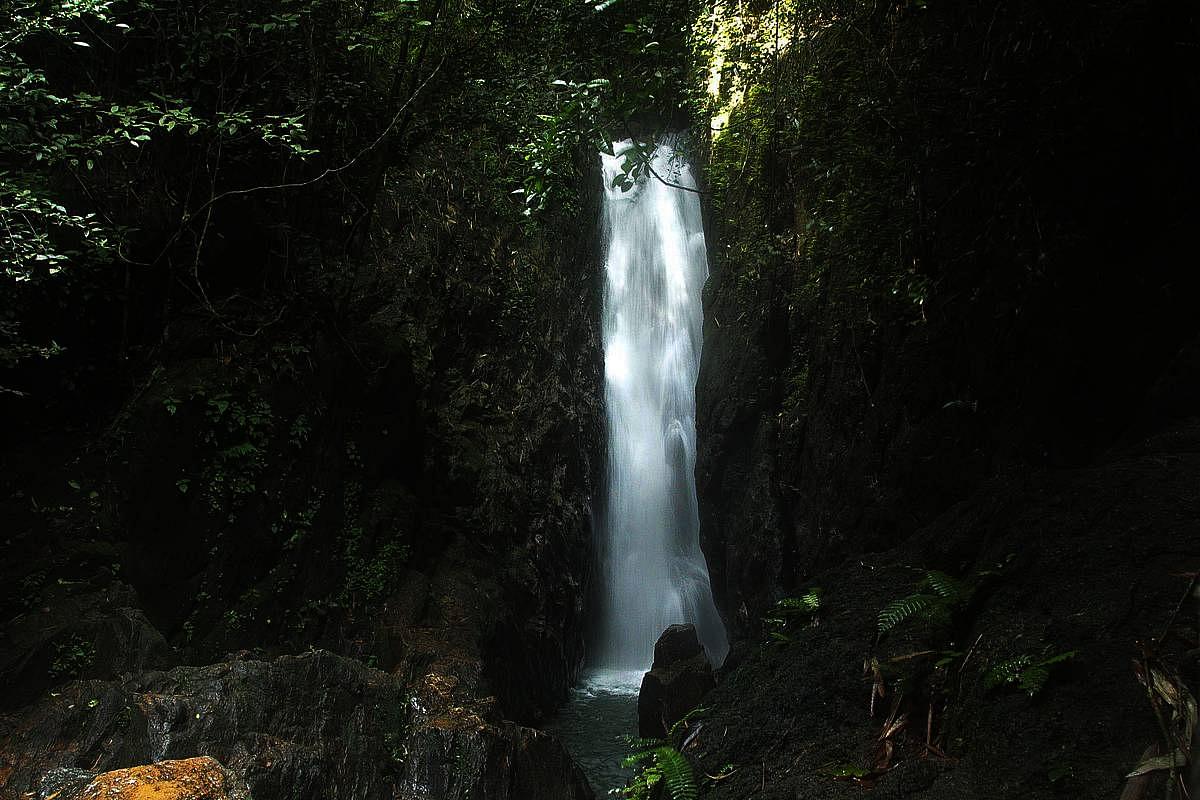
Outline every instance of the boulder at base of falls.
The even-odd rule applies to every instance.
[[[715,680],[703,647],[699,643],[694,625],[670,625],[655,643],[653,667],[643,678],[638,701],[639,735],[644,738],[664,738],[671,726],[692,710],[715,685]]]
[[[102,773],[89,780],[68,780],[68,786],[59,785],[47,794],[48,786],[44,785],[40,796],[62,800],[248,800],[249,791],[245,784],[216,760],[210,757],[195,757],[181,760],[171,760]]]

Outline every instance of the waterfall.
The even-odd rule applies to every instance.
[[[626,191],[612,185],[633,143],[616,144],[613,155],[603,154],[606,291],[603,316],[606,409],[608,432],[608,498],[602,525],[601,560],[603,583],[599,664],[608,668],[649,669],[657,636],[670,624],[692,622],[712,664],[721,665],[729,649],[725,629],[713,603],[707,566],[699,545],[699,519],[694,472],[696,456],[695,390],[702,340],[701,292],[708,270],[698,194],[668,184],[695,188],[692,170],[671,142],[658,145],[650,159],[654,171]]]

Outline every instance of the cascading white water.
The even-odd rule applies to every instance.
[[[712,664],[721,665],[728,651],[727,633],[713,603],[707,566],[699,545],[699,520],[694,473],[696,453],[695,390],[702,339],[701,293],[708,271],[700,205],[697,193],[666,184],[695,188],[693,173],[670,141],[659,145],[650,159],[654,172],[626,191],[612,185],[632,144],[625,141],[614,148],[615,155],[603,155],[606,273],[603,325],[609,460],[607,509],[603,521],[602,563],[604,585],[599,664],[607,668],[649,669],[657,636],[670,624],[692,622]]]

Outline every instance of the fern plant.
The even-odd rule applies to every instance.
[[[973,585],[936,570],[927,570],[917,585],[915,593],[889,603],[878,613],[878,631],[881,636],[903,622],[916,618],[923,618],[937,623],[947,622],[956,609],[967,603],[974,591]]]
[[[637,770],[626,788],[613,792],[631,800],[651,800],[662,795],[657,795],[657,787],[662,786],[668,800],[697,800],[698,786],[691,766],[684,755],[670,742],[689,721],[707,709],[695,708],[671,726],[666,739],[650,739],[627,737],[627,742],[632,752],[623,762],[623,766]]]
[[[984,675],[984,686],[989,691],[1004,686],[1015,684],[1032,697],[1042,690],[1049,679],[1052,668],[1075,657],[1078,651],[1055,653],[1048,647],[1040,657],[1030,654],[1022,654],[999,662],[991,666]]]
[[[789,643],[795,640],[786,631],[798,623],[812,618],[821,607],[821,598],[822,588],[812,587],[799,597],[786,597],[778,601],[764,621],[766,630],[771,639],[779,643]]]
[[[637,751],[624,760],[623,765],[637,770],[629,785],[620,791],[621,796],[635,800],[650,800],[654,795],[655,788],[662,783],[670,800],[696,800],[698,789],[693,771],[685,756],[672,745],[659,741],[656,745]]]

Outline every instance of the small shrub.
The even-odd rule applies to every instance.
[[[73,635],[69,640],[55,646],[55,657],[49,669],[49,675],[52,679],[71,678],[79,678],[95,661],[95,650],[93,644],[77,635]]]

